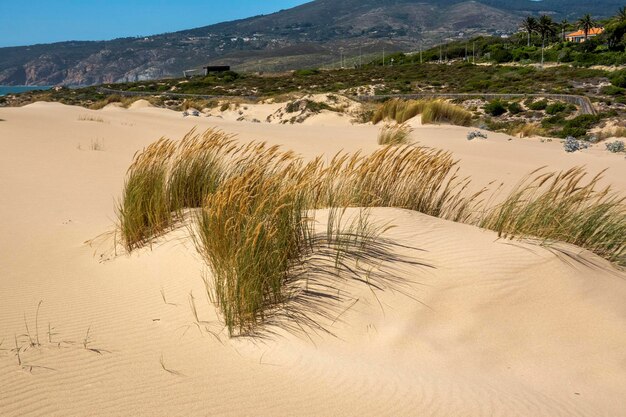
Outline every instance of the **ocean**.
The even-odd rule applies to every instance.
[[[18,93],[35,90],[47,90],[53,87],[49,86],[1,86],[0,84],[0,96],[13,93]]]

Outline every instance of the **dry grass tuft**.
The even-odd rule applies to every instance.
[[[401,124],[393,125],[390,124],[383,126],[379,133],[378,138],[378,145],[403,145],[407,144],[410,140],[409,136],[412,131],[411,127],[405,123]]]
[[[520,184],[506,199],[503,203],[488,210],[479,225],[495,231],[502,237],[532,237],[550,241],[558,241],[567,242],[589,250],[611,261],[626,266],[626,211],[625,198],[617,195],[609,187],[598,189],[598,184],[602,177],[600,173],[585,184],[586,173],[579,167],[560,173],[553,172],[543,173],[536,171],[524,180]]]
[[[171,211],[177,211],[180,215],[180,210],[187,208],[200,208],[207,195],[214,192],[227,174],[223,154],[227,154],[234,148],[232,136],[217,130],[209,130],[202,134],[196,134],[194,130],[187,134],[177,145],[176,151],[172,159],[167,181],[167,193]]]
[[[517,125],[510,129],[507,133],[513,136],[519,136],[520,138],[531,137],[541,135],[542,131],[540,124],[536,123],[527,123],[523,124]]]
[[[616,137],[617,138],[622,138],[626,137],[626,127],[615,127],[615,128],[603,131],[601,131],[596,134],[595,134],[598,140],[604,140],[610,138]]]
[[[465,195],[470,180],[457,177],[457,163],[448,152],[417,146],[387,146],[367,156],[340,154],[335,157],[323,173],[320,180],[324,182],[320,195],[321,207],[349,206],[356,207],[395,207],[408,209],[439,217],[457,221],[466,221],[474,211],[484,190],[470,195]]]
[[[371,121],[376,124],[384,120],[393,120],[400,124],[405,122],[416,116],[422,114],[422,124],[443,123],[448,123],[463,126],[469,126],[472,118],[472,113],[457,105],[443,100],[410,100],[392,99],[381,105],[374,114]]]
[[[226,181],[215,193],[207,196],[205,204],[198,219],[197,238],[199,251],[209,263],[214,279],[213,301],[220,307],[230,334],[247,332],[263,321],[267,309],[285,302],[284,284],[291,267],[301,261],[308,245],[307,240],[310,235],[310,220],[307,215],[308,200],[305,182],[291,181],[292,168],[287,168],[280,174],[267,174],[263,169],[251,166],[247,171]]]
[[[135,156],[135,160],[128,171],[121,201],[118,208],[118,216],[121,233],[125,247],[129,251],[140,247],[147,243],[154,237],[159,235],[168,229],[172,224],[172,212],[166,188],[168,176],[168,166],[177,146],[171,141],[163,138],[147,147],[144,151]]]

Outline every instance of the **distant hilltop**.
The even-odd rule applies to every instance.
[[[556,20],[576,18],[588,12],[598,18],[610,16],[623,4],[623,0],[545,0],[541,1],[521,0],[318,0],[272,14],[172,33],[138,38],[125,38],[109,41],[69,42],[23,47],[0,48],[0,85],[87,85],[155,79],[182,75],[183,71],[200,69],[206,65],[229,65],[240,71],[281,71],[306,67],[317,67],[340,62],[343,55],[371,55],[389,51],[406,51],[429,47],[440,42],[480,35],[506,35],[518,31],[521,17],[531,14],[549,14]]]

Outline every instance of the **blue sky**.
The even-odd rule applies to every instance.
[[[0,47],[24,45],[72,40],[105,40],[119,37],[148,35],[193,28],[220,22],[262,14],[266,14],[305,3],[310,0],[27,0],[23,1],[7,0],[0,0]]]

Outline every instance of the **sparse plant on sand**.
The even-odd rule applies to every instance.
[[[483,139],[487,139],[487,134],[484,133],[478,130],[476,131],[472,131],[467,134],[467,140],[470,141],[471,141],[477,138]]]
[[[624,141],[613,141],[615,142],[608,143],[605,145],[607,150],[610,152],[614,153],[618,153],[626,151],[625,150],[625,146]]]
[[[507,133],[513,136],[519,136],[520,138],[531,137],[539,135],[542,133],[541,126],[537,123],[522,123],[524,124],[517,125],[511,128]]]
[[[568,153],[572,153],[589,147],[589,145],[583,141],[579,140],[572,136],[569,136],[564,140],[563,144],[564,150]]]
[[[412,128],[406,123],[400,124],[388,124],[382,127],[379,133],[378,138],[378,145],[402,145],[407,144],[410,140],[410,133],[412,132]]]
[[[80,115],[78,118],[79,121],[88,121],[93,122],[104,123],[105,121],[104,119],[98,116],[84,115]]]
[[[97,138],[91,140],[89,145],[86,150],[95,151],[104,151],[104,143],[103,139],[99,139]],[[81,151],[83,150],[83,146],[80,144],[78,144],[77,149]]]
[[[496,231],[501,237],[533,237],[553,242],[558,241],[567,242],[587,249],[609,260],[626,266],[626,211],[625,198],[614,193],[610,187],[597,189],[602,177],[601,173],[585,183],[586,174],[582,168],[574,168],[564,172],[551,172],[543,173],[536,171],[521,182],[515,190],[500,204],[487,211],[479,226]]]

